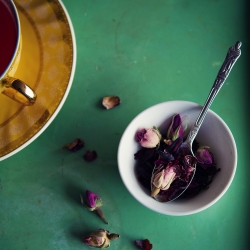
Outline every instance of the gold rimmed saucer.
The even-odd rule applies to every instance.
[[[67,96],[72,83],[75,70],[76,54],[75,36],[71,22],[66,10],[61,1],[57,0],[15,0],[21,24],[22,40],[22,48],[20,62],[14,77],[20,78],[36,91],[37,97],[36,103],[32,107],[27,107],[15,102],[4,95],[0,95],[0,104],[1,108],[0,119],[0,160],[7,158],[26,146],[42,133],[47,126],[49,125],[61,108]]]

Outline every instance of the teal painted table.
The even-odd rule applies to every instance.
[[[0,250],[45,249],[49,250],[76,249],[88,249],[81,241],[81,237],[95,229],[104,228],[112,232],[121,234],[121,238],[111,243],[111,249],[123,250],[138,249],[133,245],[133,240],[148,238],[156,250],[191,250],[196,249],[231,250],[240,250],[249,249],[249,212],[250,208],[249,181],[250,175],[248,146],[249,130],[249,86],[248,80],[249,50],[249,12],[249,5],[247,1],[225,0],[195,1],[153,0],[87,0],[77,1],[63,0],[70,16],[75,30],[77,46],[77,62],[76,71],[72,87],[66,102],[56,118],[41,136],[20,152],[0,163]],[[238,162],[236,175],[230,188],[218,202],[205,211],[185,217],[174,217],[157,214],[144,207],[129,194],[119,176],[117,164],[117,150],[120,138],[127,125],[138,113],[154,104],[171,100],[186,100],[203,104],[229,47],[238,40],[242,41],[242,55],[211,108],[226,122],[234,135],[238,151]],[[84,194],[86,188],[101,195],[104,204],[103,210],[110,224],[105,225],[97,215],[86,210],[81,206],[79,194]],[[101,99],[108,95],[118,95],[121,99],[121,105],[111,110],[106,110],[101,107]],[[83,138],[86,146],[75,154],[60,148],[77,137]],[[88,150],[96,150],[98,158],[89,164],[83,160],[83,154]]]

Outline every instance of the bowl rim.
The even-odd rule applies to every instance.
[[[126,188],[133,197],[140,203],[144,206],[151,210],[165,215],[176,216],[181,216],[194,214],[202,211],[210,207],[218,201],[226,192],[230,186],[234,178],[236,172],[238,156],[237,151],[236,143],[232,133],[227,124],[223,120],[220,116],[210,109],[207,111],[217,118],[221,124],[222,124],[229,135],[232,142],[233,151],[234,155],[233,168],[232,172],[228,181],[224,188],[221,191],[218,196],[205,205],[191,211],[183,212],[173,212],[163,211],[157,207],[153,208],[148,205],[147,203],[142,200],[138,199],[132,191],[129,186],[122,172],[122,167],[121,169],[122,164],[120,160],[121,150],[124,139],[129,129],[137,118],[147,112],[151,109],[155,109],[156,107],[172,103],[177,103],[179,104],[193,106],[193,107],[198,106],[202,107],[200,104],[193,102],[182,100],[173,100],[159,103],[151,106],[139,113],[131,120],[125,129],[122,135],[118,146],[117,157],[118,168],[121,179]]]

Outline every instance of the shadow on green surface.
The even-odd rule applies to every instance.
[[[76,204],[81,205],[81,201],[80,194],[84,197],[85,195],[85,191],[81,186],[76,184],[69,180],[68,180],[66,184],[65,185],[65,192],[68,199],[69,200],[73,203],[78,203]]]

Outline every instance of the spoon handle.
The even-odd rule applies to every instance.
[[[191,145],[199,130],[202,123],[203,122],[208,110],[220,89],[224,83],[230,72],[235,63],[240,56],[241,52],[240,48],[242,44],[241,42],[237,41],[235,45],[229,48],[225,59],[218,73],[214,83],[211,89],[207,99],[193,127],[189,133],[187,138],[186,141],[187,144]]]

